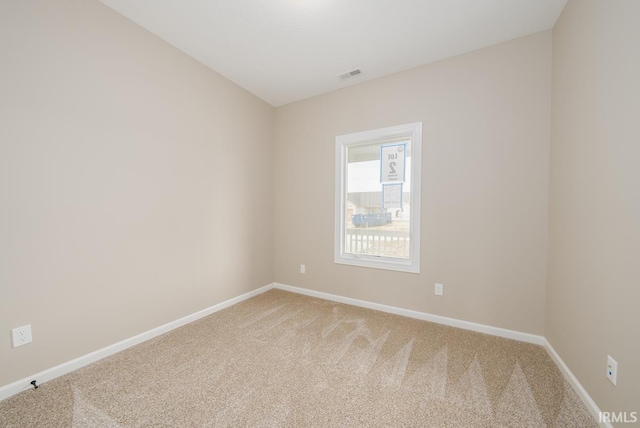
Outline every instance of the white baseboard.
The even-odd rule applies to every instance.
[[[0,387],[0,401],[18,393],[34,387],[29,383],[33,380],[37,380],[39,384],[43,383],[78,369],[103,358],[146,341],[160,335],[192,322],[260,294],[273,288],[273,283],[244,294],[171,322],[124,340],[88,354],[4,386]]]
[[[570,370],[545,337],[543,345],[552,359],[559,368],[576,393],[580,398],[596,420],[599,421],[600,417],[600,409],[587,392]],[[601,427],[613,428],[610,422],[599,422]]]
[[[410,310],[341,296],[331,294],[277,283],[275,283],[274,288],[323,299],[366,308],[417,319],[473,331],[534,344],[542,345],[545,339],[541,336],[470,322],[417,311]]]

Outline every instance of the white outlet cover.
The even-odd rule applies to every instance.
[[[301,264],[300,267],[300,273],[305,274],[306,272],[306,266],[303,264]]]
[[[32,338],[31,325],[27,325],[18,327],[11,330],[12,336],[12,342],[13,348],[15,348],[32,342]]]
[[[608,355],[607,362],[607,377],[613,384],[615,387],[617,380],[617,361],[612,358],[612,357]]]
[[[443,284],[439,283],[436,283],[435,286],[435,294],[440,296],[443,295]]]

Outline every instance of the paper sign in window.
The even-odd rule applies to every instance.
[[[383,184],[383,208],[390,209],[402,209],[402,192],[403,186],[402,182],[397,184]]]
[[[406,143],[399,144],[382,145],[380,158],[381,164],[381,183],[405,182]]]

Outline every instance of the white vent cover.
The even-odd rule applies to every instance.
[[[356,69],[339,75],[339,77],[341,80],[345,80],[350,78],[361,74],[361,70],[360,69]]]

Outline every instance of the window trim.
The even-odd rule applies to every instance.
[[[407,124],[372,130],[337,136],[335,150],[335,225],[334,250],[334,263],[341,264],[414,273],[420,273],[420,233],[421,184],[422,122],[416,122]],[[346,147],[375,143],[393,139],[406,137],[411,138],[411,176],[410,251],[411,257],[407,259],[400,259],[391,257],[344,253],[344,245],[346,218],[346,185],[345,181],[347,170]]]

